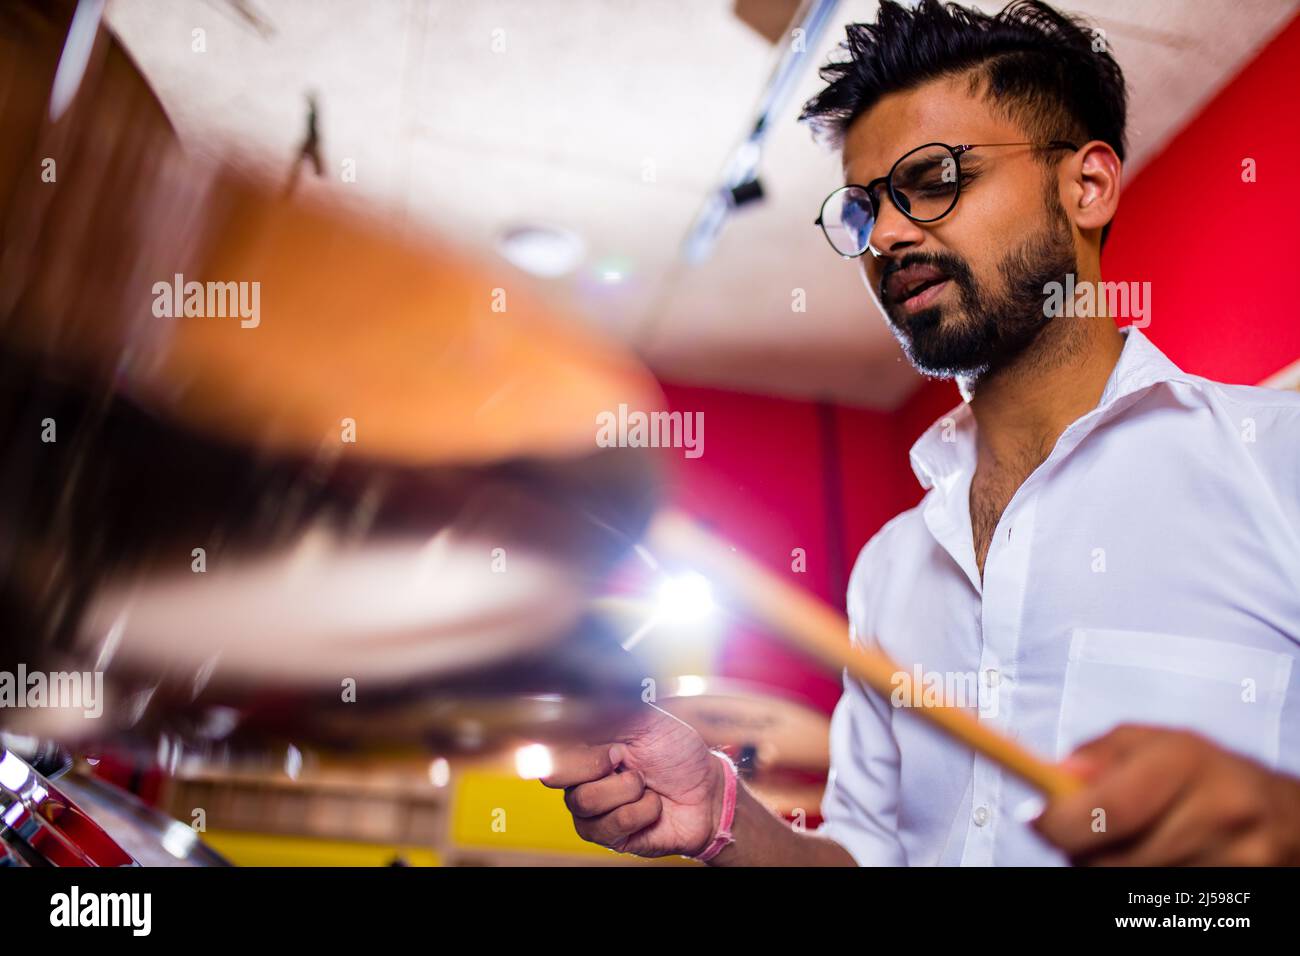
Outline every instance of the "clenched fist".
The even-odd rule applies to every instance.
[[[545,786],[565,789],[565,803],[574,818],[576,831],[583,839],[618,851],[649,857],[698,854],[711,842],[721,815],[726,772],[720,760],[710,752],[702,737],[690,726],[654,706],[646,705],[643,713],[603,743],[554,749],[552,773],[541,781]]]

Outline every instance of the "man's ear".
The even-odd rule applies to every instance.
[[[1110,145],[1094,139],[1083,145],[1070,160],[1063,165],[1063,173],[1068,181],[1064,184],[1067,213],[1080,231],[1100,230],[1112,220],[1118,206],[1122,166],[1122,162]]]

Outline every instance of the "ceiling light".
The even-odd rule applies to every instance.
[[[501,255],[518,268],[540,277],[553,278],[572,272],[585,257],[586,247],[581,237],[573,232],[553,225],[533,224],[508,228],[498,239],[497,248]]]

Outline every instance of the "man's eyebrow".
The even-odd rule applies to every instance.
[[[864,185],[873,180],[879,178],[883,178],[888,174],[889,166],[877,177],[874,176],[865,178],[850,178],[851,171],[848,165],[842,163],[841,168],[843,179],[845,184],[855,184]]]

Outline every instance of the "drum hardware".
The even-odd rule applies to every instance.
[[[60,785],[66,796],[74,800],[141,866],[230,866],[229,862],[203,842],[200,833],[191,826],[171,818],[118,787],[89,773],[77,771],[62,778]]]
[[[117,842],[58,787],[36,771],[15,753],[7,749],[0,749],[0,866],[134,866],[138,864]]]
[[[37,773],[48,780],[60,779],[73,765],[75,759],[69,750],[52,741],[0,732],[0,747],[15,753]]]

